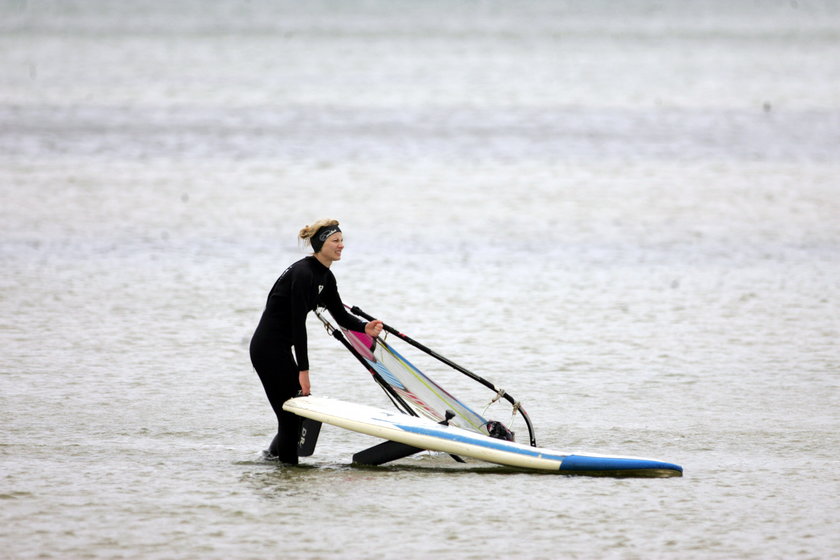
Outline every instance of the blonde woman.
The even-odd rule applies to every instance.
[[[278,419],[278,431],[269,448],[269,454],[288,464],[298,464],[297,443],[299,438],[300,418],[281,409],[284,401],[299,394],[308,395],[311,389],[307,345],[306,319],[309,312],[319,306],[325,306],[340,326],[376,337],[382,332],[382,322],[377,320],[365,323],[346,311],[337,289],[336,279],[330,269],[331,265],[340,259],[344,247],[343,236],[337,220],[321,220],[301,229],[298,237],[313,248],[313,254],[294,263],[281,274],[268,294],[266,306],[250,344],[251,361],[259,376],[271,405]]]

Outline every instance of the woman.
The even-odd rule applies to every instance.
[[[382,322],[377,320],[365,323],[346,311],[337,290],[336,280],[330,269],[333,262],[340,260],[344,245],[338,220],[321,220],[300,230],[299,238],[312,246],[314,254],[298,261],[286,269],[275,283],[269,294],[264,312],[251,341],[250,350],[251,361],[259,376],[279,423],[278,432],[269,448],[269,453],[285,463],[298,464],[297,444],[299,439],[300,417],[282,410],[282,404],[299,393],[309,395],[311,389],[307,348],[306,316],[318,306],[326,307],[340,326],[376,337],[382,332]]]

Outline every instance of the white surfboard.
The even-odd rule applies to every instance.
[[[565,452],[531,446],[494,438],[453,426],[441,425],[427,419],[407,415],[397,411],[391,412],[368,406],[324,397],[307,396],[290,399],[283,404],[284,409],[302,417],[316,420],[361,433],[420,448],[448,453],[508,466],[572,474],[623,476],[675,477],[682,476],[682,467],[662,461],[637,457],[616,457],[587,453]]]

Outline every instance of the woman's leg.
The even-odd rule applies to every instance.
[[[251,344],[251,359],[263,385],[265,392],[278,420],[278,432],[269,447],[269,451],[273,456],[277,456],[281,462],[292,464],[298,464],[297,447],[300,435],[301,418],[282,409],[282,404],[287,400],[295,396],[300,389],[298,378],[297,365],[292,355],[291,348],[278,348],[274,346],[270,352],[261,351],[261,345]]]
[[[280,413],[278,421],[278,432],[275,436],[269,448],[271,455],[276,456],[281,462],[294,465],[298,464],[298,444],[300,437],[301,418],[289,412],[284,411]]]

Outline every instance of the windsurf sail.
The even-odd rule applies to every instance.
[[[387,342],[382,336],[374,338],[363,333],[335,327],[318,310],[317,314],[329,333],[339,340],[368,370],[390,398],[397,408],[410,415],[425,417],[434,421],[446,423],[479,433],[502,439],[514,440],[513,433],[498,420],[489,420],[455,397],[418,368],[404,355]],[[493,390],[496,394],[491,403],[504,397],[511,403],[514,415],[518,412],[522,415],[528,428],[531,446],[537,446],[530,420],[519,402],[490,382],[441,356],[388,325],[383,325],[386,331]],[[351,312],[368,320],[374,319],[356,307],[351,307]]]

